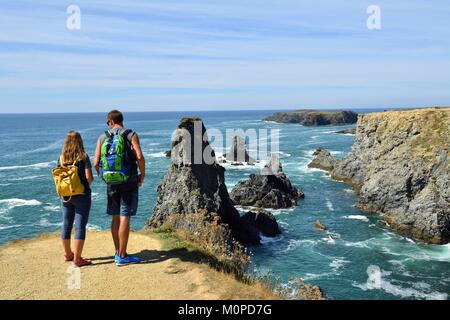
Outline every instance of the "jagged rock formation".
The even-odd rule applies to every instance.
[[[337,162],[337,160],[332,156],[330,152],[322,148],[318,148],[313,154],[314,158],[311,163],[307,164],[309,168],[316,168],[321,169],[326,171],[330,171],[333,169]]]
[[[256,160],[249,155],[246,149],[245,145],[245,141],[242,137],[238,136],[234,136],[232,140],[232,144],[229,151],[225,156],[226,160],[228,161],[232,161],[237,163],[241,163],[245,162],[251,165],[255,164]]]
[[[257,228],[264,236],[269,237],[274,237],[282,233],[281,232],[279,226],[274,216],[270,212],[263,210],[257,211],[250,211],[243,215],[242,219],[246,220],[250,224]]]
[[[347,129],[336,131],[336,133],[341,134],[348,134],[355,135],[356,133],[356,128],[349,128],[351,129]]]
[[[157,191],[158,197],[153,213],[147,223],[148,227],[160,227],[173,214],[194,214],[202,211],[216,215],[220,218],[220,223],[228,225],[232,235],[236,239],[245,244],[260,244],[259,230],[249,223],[246,219],[242,219],[230,199],[224,180],[224,168],[216,163],[214,153],[205,134],[206,130],[200,118],[183,118],[178,127],[172,144],[171,161],[166,175]],[[204,229],[202,219],[191,219],[189,225],[193,232]],[[176,222],[186,228],[186,223]],[[199,226],[195,226],[195,221],[199,222]]]
[[[304,197],[303,192],[292,186],[291,182],[283,172],[279,160],[275,160],[271,159],[262,171],[262,175],[251,174],[248,180],[239,182],[231,191],[230,196],[235,205],[250,206],[265,208],[275,208],[275,209],[291,207],[297,205],[297,199]]]
[[[380,213],[384,220],[393,228],[406,235],[432,243],[448,243],[450,239],[450,150],[450,108],[429,108],[423,109],[381,112],[360,116],[354,144],[351,153],[344,159],[336,163],[331,173],[331,178],[351,183],[358,195],[357,206],[361,209]]]
[[[356,123],[358,114],[352,111],[338,110],[309,110],[305,109],[303,110],[299,110],[288,112],[277,112],[263,120],[267,121],[271,121],[285,123],[297,123],[306,126],[333,125],[337,125],[350,124]]]

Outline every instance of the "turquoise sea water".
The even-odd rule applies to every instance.
[[[299,125],[267,123],[259,120],[273,112],[267,111],[254,111],[234,112],[133,113],[126,114],[126,125],[140,134],[142,146],[148,163],[148,172],[145,185],[141,190],[138,216],[133,220],[133,228],[140,229],[151,214],[156,198],[156,189],[165,174],[170,160],[164,156],[164,151],[170,148],[171,135],[182,115],[199,115],[208,129],[219,129],[225,134],[225,129],[280,129],[280,156],[284,170],[293,183],[305,192],[305,198],[294,209],[273,211],[282,227],[283,234],[275,239],[264,239],[263,246],[251,248],[255,267],[263,273],[269,270],[286,284],[293,277],[300,277],[310,283],[320,285],[331,299],[447,299],[450,292],[450,245],[425,245],[399,235],[386,228],[376,216],[362,212],[354,207],[355,198],[349,186],[332,180],[320,170],[310,169],[306,166],[312,158],[312,152],[319,146],[327,148],[337,157],[342,157],[349,152],[353,143],[354,136],[335,134],[336,130],[352,126],[303,127]],[[73,129],[82,133],[87,151],[92,156],[97,138],[105,129],[105,114],[42,114],[38,115],[1,115],[0,142],[0,243],[20,238],[31,237],[43,232],[55,232],[60,226],[59,201],[55,194],[50,171],[55,164],[67,131]],[[109,227],[110,221],[105,212],[106,199],[105,186],[99,178],[93,184],[93,196],[94,202],[89,222],[89,229],[104,229]],[[229,190],[240,180],[259,170],[262,164],[252,167],[240,167],[226,166],[226,182]],[[330,228],[327,233],[314,229],[314,221],[319,220]],[[368,269],[375,270],[369,281]]]

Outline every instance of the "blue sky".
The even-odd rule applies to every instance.
[[[104,111],[116,106],[126,111],[257,109],[410,107],[450,104],[450,2],[446,0],[400,0],[396,1],[332,0],[296,1],[286,0],[228,0],[224,1],[182,0],[69,0],[3,0],[0,5],[0,112],[37,112]],[[382,30],[368,30],[366,9],[371,3],[381,8]],[[67,7],[76,3],[81,9],[81,30],[66,29]]]

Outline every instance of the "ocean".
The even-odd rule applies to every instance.
[[[141,229],[150,215],[156,199],[156,189],[166,173],[170,159],[165,157],[164,151],[169,150],[172,133],[183,115],[201,116],[207,129],[219,129],[225,134],[225,129],[280,129],[279,153],[283,169],[293,184],[304,191],[305,197],[296,208],[272,211],[282,228],[282,235],[275,238],[264,238],[261,247],[251,247],[253,266],[262,274],[269,272],[283,283],[288,283],[297,276],[309,283],[319,285],[331,299],[447,299],[450,292],[450,245],[428,245],[406,238],[388,229],[376,215],[366,213],[354,207],[355,197],[350,187],[344,183],[333,181],[321,170],[306,168],[312,158],[312,152],[319,147],[327,148],[337,157],[344,157],[351,149],[355,137],[334,132],[351,126],[304,127],[299,125],[268,123],[261,120],[273,111],[213,111],[207,112],[170,112],[126,113],[126,126],[138,132],[147,162],[147,178],[141,190],[138,214],[131,224],[134,229]],[[0,114],[0,230],[0,243],[35,236],[41,233],[58,231],[61,221],[59,200],[55,193],[51,173],[60,152],[67,130],[77,130],[82,134],[87,151],[92,157],[97,137],[106,130],[105,114],[88,113],[84,114]],[[101,230],[109,228],[110,220],[106,213],[106,187],[99,177],[93,183],[93,205],[88,226],[89,230]],[[262,163],[255,166],[226,166],[225,179],[229,190],[239,181],[260,170]],[[316,230],[313,223],[318,219],[329,228],[326,232]]]

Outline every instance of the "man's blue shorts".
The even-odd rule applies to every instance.
[[[138,207],[138,188],[137,181],[130,181],[123,184],[115,185],[107,185],[107,197],[108,201],[107,208],[107,214],[112,215],[117,215],[129,217],[136,215]]]

